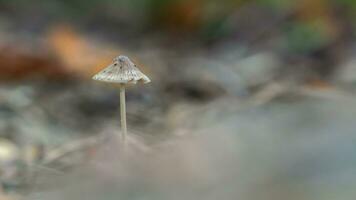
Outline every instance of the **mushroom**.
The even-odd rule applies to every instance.
[[[125,93],[125,88],[126,84],[136,84],[137,82],[141,82],[145,84],[150,82],[150,79],[138,69],[136,65],[126,56],[120,55],[113,60],[113,63],[92,77],[95,80],[100,81],[120,84],[120,104],[121,126],[121,140],[124,147],[126,143],[127,131],[126,116]]]

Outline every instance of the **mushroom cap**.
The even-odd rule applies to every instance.
[[[126,84],[131,83],[136,84],[139,80],[139,82],[148,83],[150,82],[150,79],[138,69],[134,63],[126,56],[120,55],[113,60],[113,63],[95,75],[93,77],[94,80],[116,83]]]

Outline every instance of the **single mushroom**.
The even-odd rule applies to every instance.
[[[92,77],[96,80],[105,82],[116,83],[120,84],[120,103],[121,125],[121,131],[122,129],[121,138],[123,146],[127,145],[126,144],[127,129],[126,118],[125,92],[125,88],[126,84],[136,84],[137,82],[141,82],[145,84],[150,82],[150,79],[138,69],[136,65],[126,56],[120,55],[113,60],[113,63]]]

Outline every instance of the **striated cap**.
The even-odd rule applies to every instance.
[[[126,56],[121,55],[119,56],[113,60],[113,63],[92,77],[95,80],[107,82],[120,83],[124,84],[131,83],[135,84],[138,82],[149,83],[150,79],[138,69],[134,63]]]

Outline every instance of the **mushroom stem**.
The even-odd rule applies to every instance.
[[[120,105],[121,123],[121,142],[124,147],[126,144],[127,129],[126,118],[126,112],[125,95],[125,86],[122,84],[121,83],[120,90]]]

